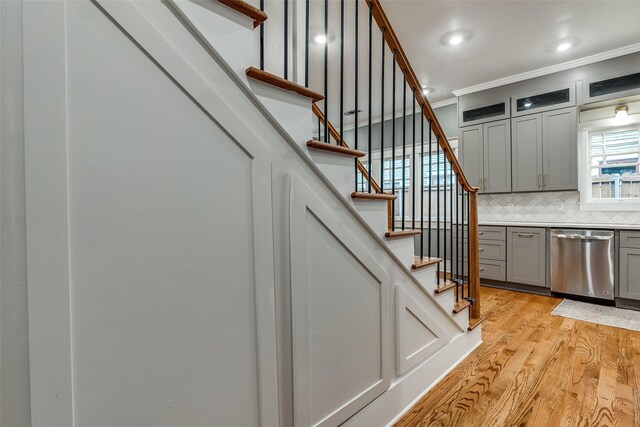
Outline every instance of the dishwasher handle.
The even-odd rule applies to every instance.
[[[613,239],[613,236],[595,236],[575,235],[558,234],[556,235],[552,235],[553,238],[561,239],[576,240],[591,240],[604,241],[608,241]]]

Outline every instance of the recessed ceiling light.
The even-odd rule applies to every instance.
[[[449,40],[449,44],[453,45],[457,45],[461,44],[464,40],[464,38],[460,35],[453,35]]]
[[[567,42],[562,42],[564,43],[560,43],[556,48],[557,51],[562,52],[567,50],[572,46],[571,43]]]
[[[423,90],[422,92],[425,96],[434,92],[435,90],[434,88],[430,87],[423,86]]]
[[[327,38],[325,34],[318,34],[314,36],[314,41],[318,44],[326,44],[327,42]]]
[[[440,40],[440,44],[447,46],[457,46],[466,42],[470,40],[473,35],[471,31],[462,29],[457,29],[443,34]]]

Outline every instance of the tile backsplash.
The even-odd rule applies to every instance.
[[[575,191],[566,191],[564,192],[525,193],[497,194],[484,194],[478,196],[478,208],[479,222],[551,222],[584,224],[627,224],[631,225],[640,224],[640,211],[625,211],[601,212],[581,211],[579,204],[579,193]]]

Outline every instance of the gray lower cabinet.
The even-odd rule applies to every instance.
[[[504,260],[494,260],[480,259],[479,264],[480,278],[484,279],[500,281],[505,281],[506,268]]]
[[[629,299],[640,300],[640,248],[620,248],[620,284],[619,297]]]
[[[507,227],[507,281],[515,283],[546,287],[546,230],[539,228]]]
[[[577,126],[576,109],[572,107],[542,113],[523,116],[512,119],[511,125],[512,129],[512,192],[539,191],[575,190],[578,186],[577,159]]]
[[[463,171],[470,183],[479,187],[481,193],[506,193],[511,191],[511,139],[510,120],[499,121],[461,128],[459,140]]]
[[[620,272],[619,279],[619,297],[629,299],[640,300],[640,232],[636,231],[620,231],[620,238],[619,265]]]

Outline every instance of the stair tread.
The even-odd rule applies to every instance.
[[[376,193],[356,192],[352,192],[351,195],[352,198],[360,199],[381,200],[394,200],[398,197],[396,195],[384,193]]]
[[[291,91],[308,98],[315,102],[323,100],[324,96],[303,86],[287,80],[266,71],[253,67],[249,67],[246,71],[246,75],[250,78],[278,87],[285,90]]]
[[[267,18],[267,14],[263,11],[259,9],[247,2],[242,0],[217,0],[221,3],[254,20],[253,24],[255,28],[263,23]]]
[[[471,318],[469,321],[468,331],[472,331],[473,330],[482,323],[485,319],[485,318],[486,317],[482,316],[478,318]]]
[[[470,302],[466,300],[459,300],[459,302],[454,306],[453,313],[455,314],[459,313],[465,309],[470,306]]]
[[[389,238],[393,238],[411,236],[417,235],[421,234],[422,231],[419,229],[407,229],[403,230],[388,231],[385,233],[385,237]]]
[[[436,294],[440,294],[445,292],[456,287],[456,283],[449,280],[445,280],[445,281],[436,286],[435,293]]]
[[[338,154],[347,156],[356,157],[362,157],[366,155],[366,152],[359,150],[357,150],[347,147],[336,145],[315,140],[310,140],[306,143],[308,148],[317,150],[321,150]]]
[[[442,262],[442,258],[434,257],[425,257],[421,259],[420,257],[415,257],[415,261],[412,265],[412,269],[416,270],[422,268]]]

